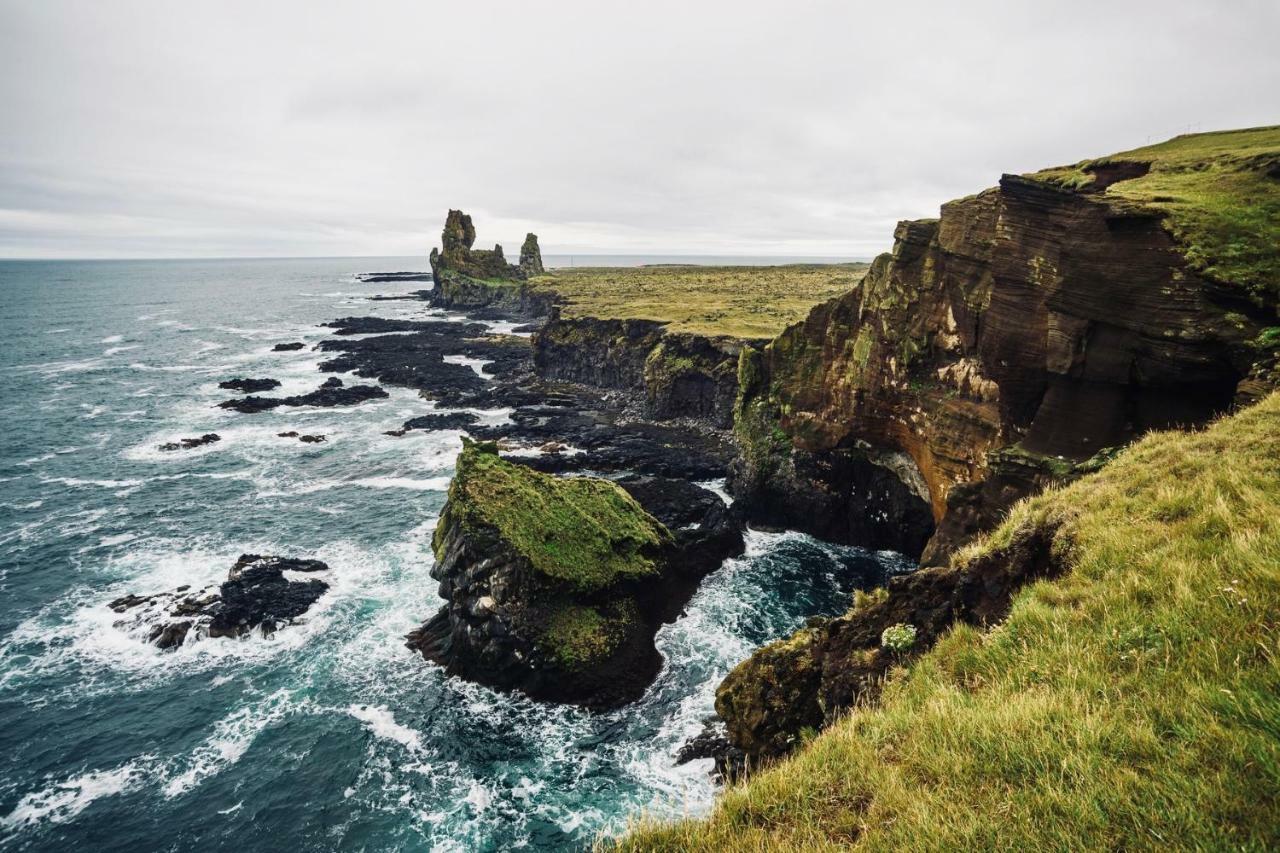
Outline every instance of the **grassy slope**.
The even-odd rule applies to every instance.
[[[773,338],[788,325],[803,319],[814,305],[852,290],[866,272],[866,264],[803,265],[756,267],[718,267],[671,265],[624,268],[562,268],[531,280],[534,287],[557,291],[566,301],[564,317],[594,317],[604,319],[648,319],[669,323],[669,331],[754,339]]]
[[[449,513],[463,513],[462,524],[473,520],[492,526],[542,573],[570,583],[584,591],[602,589],[621,577],[649,575],[656,570],[653,560],[644,554],[670,541],[670,533],[615,483],[595,478],[557,478],[502,459],[483,444],[469,443],[459,458],[455,476],[449,488]]]
[[[1038,583],[1019,594],[1007,623],[989,632],[956,629],[927,654],[891,678],[880,706],[851,713],[786,761],[725,794],[709,818],[668,825],[643,823],[623,842],[628,850],[827,849],[856,842],[870,849],[1265,849],[1280,846],[1280,393],[1275,396],[1200,433],[1161,433],[1147,436],[1098,474],[1021,504],[989,541],[1006,541],[1017,526],[1061,518],[1072,571],[1058,581]]]
[[[1260,298],[1280,296],[1280,199],[1280,126],[1180,136],[1165,142],[1061,168],[1045,170],[1028,176],[1075,188],[1086,186],[1093,181],[1084,168],[1118,161],[1149,162],[1152,170],[1145,176],[1113,184],[1105,191],[1107,196],[1159,209],[1165,216],[1166,225],[1183,248],[1190,263],[1213,278],[1242,287]]]

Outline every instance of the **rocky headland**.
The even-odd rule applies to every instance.
[[[896,579],[839,618],[815,621],[798,635],[766,647],[731,673],[718,692],[717,710],[728,733],[721,751],[757,763],[781,756],[855,704],[873,701],[888,671],[929,649],[955,623],[983,628],[1000,622],[1020,585],[1064,572],[1064,534],[1028,529],[979,559],[954,557],[960,547],[993,528],[1019,499],[1105,468],[1124,446],[1151,430],[1196,427],[1269,393],[1276,375],[1276,288],[1269,284],[1264,230],[1224,255],[1212,224],[1164,191],[1210,172],[1248,183],[1266,199],[1276,192],[1271,145],[1242,131],[1237,152],[1224,155],[1221,138],[1201,150],[1186,143],[1026,176],[1006,175],[994,189],[944,205],[939,219],[900,223],[892,252],[877,258],[865,276],[771,338],[716,333],[733,325],[725,315],[692,331],[621,289],[609,300],[610,275],[540,274],[498,261],[500,253],[467,257],[475,237],[469,219],[453,211],[433,264],[435,305],[542,319],[525,359],[512,359],[505,390],[487,389],[488,399],[515,399],[537,386],[543,398],[516,405],[510,426],[467,429],[504,447],[573,446],[577,453],[545,452],[517,463],[552,473],[640,471],[676,479],[713,476],[729,460],[735,513],[766,527],[799,529],[830,540],[896,550],[920,559],[924,569]],[[665,454],[629,446],[665,429]],[[886,630],[910,627],[910,642],[887,647]],[[709,441],[710,453],[677,458]]]

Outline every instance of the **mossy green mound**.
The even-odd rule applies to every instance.
[[[467,441],[457,463],[445,512],[454,518],[442,518],[438,530],[449,529],[448,521],[458,521],[465,527],[484,525],[497,530],[500,538],[544,575],[567,582],[581,592],[601,590],[620,580],[655,574],[658,570],[655,560],[660,550],[673,542],[670,532],[615,483],[595,478],[557,478],[499,458],[495,445]]]
[[[1199,433],[1151,433],[1095,475],[1019,504],[1002,527],[961,556],[961,562],[1009,544],[1017,529],[1049,528],[1071,569],[1066,576],[1022,589],[1006,622],[993,630],[957,627],[908,667],[891,674],[878,707],[855,710],[789,758],[725,793],[709,818],[671,824],[641,823],[621,844],[631,850],[819,850],[843,848],[957,850],[1278,849],[1280,843],[1280,430],[1280,393]]]
[[[547,627],[538,642],[564,669],[574,672],[589,670],[608,660],[626,640],[638,622],[638,609],[632,599],[624,598],[603,607],[569,604],[556,611],[548,621]]]
[[[1063,167],[1045,170],[1026,176],[1073,189],[1089,189],[1107,169],[1122,169],[1124,164],[1150,164],[1146,174],[1109,184],[1104,191],[1106,197],[1155,209],[1164,215],[1165,223],[1192,266],[1213,279],[1241,287],[1259,300],[1274,301],[1280,294],[1280,146],[1280,126],[1179,136],[1161,143]]]
[[[804,264],[769,266],[718,266],[662,265],[622,268],[560,268],[528,280],[533,289],[557,293],[561,300],[563,316],[608,319],[641,319],[667,323],[667,331],[751,339],[769,339],[791,324],[803,319],[814,305],[852,290],[865,274],[868,264],[845,264]]]

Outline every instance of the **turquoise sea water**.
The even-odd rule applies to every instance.
[[[344,409],[284,409],[248,416],[218,409],[220,379],[269,376],[282,380],[281,394],[306,392],[320,384],[319,352],[271,352],[275,342],[323,340],[321,322],[347,315],[425,317],[430,310],[420,301],[366,301],[367,295],[420,289],[423,283],[361,285],[357,271],[423,269],[423,258],[116,262],[0,262],[0,846],[13,849],[172,850],[405,850],[576,849],[638,810],[674,815],[703,811],[714,797],[706,760],[676,768],[671,755],[711,711],[714,686],[753,647],[791,631],[812,614],[843,611],[853,587],[904,564],[895,556],[836,547],[796,534],[750,533],[748,553],[710,576],[681,618],[658,635],[667,666],[641,702],[605,715],[540,704],[449,678],[403,647],[402,637],[439,607],[428,544],[460,444],[459,432],[381,434],[433,406],[406,389],[387,387],[391,397]],[[220,581],[241,552],[320,558],[330,564],[329,590],[304,621],[267,638],[198,640],[164,653],[124,627],[106,604],[117,596]],[[223,440],[197,450],[164,453],[156,445],[210,431]],[[289,429],[328,435],[326,444],[309,445],[275,435]]]

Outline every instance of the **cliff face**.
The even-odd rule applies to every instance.
[[[1196,273],[1164,227],[1160,212],[1111,198],[1094,185],[1085,192],[1006,174],[997,188],[944,205],[940,219],[900,223],[892,253],[879,257],[858,289],[818,307],[758,353],[743,354],[736,428],[744,450],[735,487],[752,515],[846,541],[892,547],[919,554],[931,527],[925,562],[942,562],[959,542],[992,524],[1015,499],[1073,474],[1077,465],[1150,429],[1203,423],[1227,409],[1257,353],[1249,346],[1274,311]]]
[[[659,420],[689,418],[723,428],[731,427],[737,387],[737,363],[742,342],[734,339],[665,332],[665,324],[647,320],[603,320],[592,318],[562,319],[556,312],[534,338],[534,363],[541,377],[578,382],[598,387],[643,392],[644,416]]]

